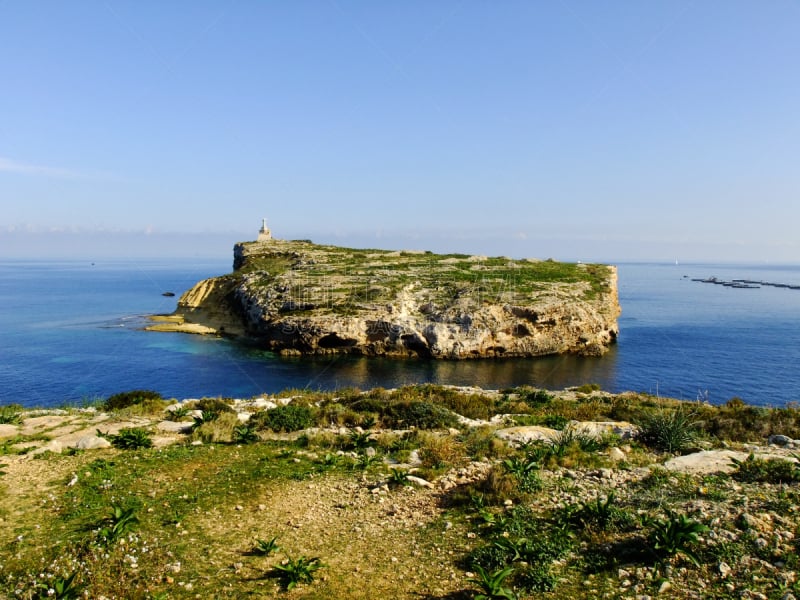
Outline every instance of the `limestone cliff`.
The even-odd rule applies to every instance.
[[[333,353],[453,359],[489,357],[528,357],[564,353],[600,355],[617,339],[619,308],[615,267],[477,256],[351,249],[317,245],[307,241],[272,240],[237,244],[234,250],[234,273],[200,282],[180,297],[176,313],[151,328],[164,330],[211,331],[250,338],[266,348],[285,354],[324,354]]]

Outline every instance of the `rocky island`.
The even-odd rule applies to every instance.
[[[495,357],[533,357],[554,354],[602,355],[617,338],[619,307],[614,266],[458,254],[345,248],[302,241],[279,240],[263,234],[258,241],[235,244],[233,273],[201,281],[181,296],[174,314],[154,317],[150,330],[226,335],[245,338],[280,354],[291,355],[347,353],[355,355],[452,359]]]

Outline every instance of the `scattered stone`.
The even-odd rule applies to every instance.
[[[749,513],[745,512],[740,514],[737,520],[737,525],[742,529],[746,531],[752,531],[760,533],[768,532],[772,530],[772,526],[764,520]],[[755,543],[759,543],[757,539]]]
[[[74,448],[82,450],[102,449],[111,447],[110,441],[96,435],[87,435],[82,437],[75,443]]]
[[[426,480],[417,476],[409,475],[408,477],[408,481],[413,483],[421,487],[429,488],[433,488],[435,486]]]
[[[550,442],[559,435],[559,431],[551,428],[540,426],[517,426],[496,431],[495,435],[500,438],[516,444],[525,444],[539,441]]]
[[[8,438],[17,436],[19,432],[19,428],[17,425],[9,424],[0,424],[0,439],[4,438]]]
[[[722,578],[727,578],[731,571],[731,567],[723,561],[718,564],[717,569],[719,573]]]
[[[774,434],[768,437],[768,444],[783,447],[794,447],[795,443],[793,439],[785,435],[778,434]]]
[[[189,433],[192,428],[192,424],[187,422],[165,421],[161,421],[156,425],[156,429],[160,431],[174,433]]]
[[[614,462],[618,462],[626,459],[626,455],[621,449],[616,447],[612,447],[608,453],[609,458]]]
[[[46,452],[52,452],[58,454],[62,453],[63,447],[62,443],[57,440],[50,440],[46,445],[39,447],[28,453],[32,456],[38,455],[42,454]]]
[[[730,450],[705,450],[683,456],[672,458],[663,465],[668,470],[694,474],[729,473],[736,469],[733,459],[741,461],[746,459],[748,454],[744,452],[738,452]]]
[[[628,422],[606,421],[571,421],[570,425],[576,433],[593,437],[598,438],[611,434],[615,435],[623,439],[632,439],[638,431],[638,427]]]

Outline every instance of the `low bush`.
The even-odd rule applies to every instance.
[[[554,398],[552,394],[542,389],[536,389],[528,392],[523,395],[524,402],[533,407],[538,407],[549,404]]]
[[[250,423],[257,429],[269,429],[276,432],[292,432],[302,430],[311,427],[315,424],[315,414],[313,409],[309,406],[297,405],[292,403],[264,411],[261,411],[251,416]]]
[[[212,414],[213,418],[206,419],[206,414],[204,410],[202,418],[195,418],[195,426],[192,432],[192,439],[202,441],[206,443],[225,443],[234,441],[236,429],[243,426],[234,412],[228,412],[217,415]],[[247,427],[254,435],[254,428],[249,423]]]
[[[513,456],[504,460],[502,464],[506,471],[516,479],[519,490],[525,493],[531,493],[539,490],[542,486],[542,482],[539,475],[540,465],[538,461],[530,457]]]
[[[593,501],[582,504],[569,506],[562,510],[563,521],[568,524],[583,529],[591,529],[600,531],[625,530],[632,528],[637,522],[635,514],[618,506],[613,490],[604,498],[599,496]]]
[[[576,393],[589,394],[601,390],[600,384],[594,383],[586,383],[588,384],[583,384],[575,388]]]
[[[475,492],[481,495],[486,505],[501,505],[507,500],[519,500],[522,495],[518,485],[518,479],[504,468],[500,466],[495,466],[490,469],[485,478],[475,486]]]
[[[100,540],[106,544],[111,544],[122,538],[135,528],[139,521],[134,507],[123,507],[112,503],[109,516],[101,521],[98,533]]]
[[[257,539],[255,544],[251,550],[250,553],[254,555],[264,556],[268,556],[278,551],[280,548],[277,543],[278,536],[274,536],[269,540]]]
[[[495,402],[490,398],[481,394],[466,394],[457,390],[440,386],[427,385],[422,387],[423,396],[424,400],[438,404],[447,408],[457,414],[472,419],[478,419],[487,420],[496,413]]]
[[[135,427],[131,428],[123,428],[116,434],[103,434],[111,443],[115,448],[128,450],[132,449],[149,448],[153,446],[151,435],[149,431],[143,428]]]
[[[649,541],[659,560],[664,560],[680,554],[687,558],[697,566],[699,561],[693,547],[697,543],[700,534],[709,531],[708,527],[697,521],[691,519],[685,515],[678,516],[668,511],[667,518],[651,520],[652,529],[649,537]]]
[[[23,407],[18,404],[12,404],[0,406],[0,424],[20,424],[22,420],[22,413]]]
[[[463,445],[454,437],[447,435],[439,435],[428,433],[419,436],[418,440],[419,444],[419,448],[418,453],[423,467],[431,469],[439,469],[461,465],[466,461],[466,453]]]
[[[164,401],[160,393],[149,390],[132,390],[134,391],[123,392],[115,394],[106,399],[102,406],[104,410],[111,411],[125,409],[133,406],[142,404],[146,402],[153,403],[152,401]]]
[[[286,591],[290,591],[300,583],[312,583],[314,579],[314,575],[316,571],[324,566],[321,562],[319,558],[310,558],[303,555],[296,559],[289,558],[282,563],[274,567],[277,575],[281,580],[283,586]]]
[[[638,440],[645,445],[653,449],[669,453],[680,453],[690,448],[696,441],[698,427],[694,415],[682,407],[671,410],[663,410],[645,416],[640,424],[640,431],[638,435]]]
[[[462,440],[470,457],[476,460],[484,458],[491,458],[502,457],[506,455],[510,452],[509,446],[495,435],[495,427],[484,426],[482,427],[470,428],[464,435]]]
[[[492,525],[492,535],[486,538],[486,543],[473,549],[466,558],[466,566],[476,571],[495,572],[501,569],[513,568],[517,571],[512,579],[517,586],[529,592],[552,591],[556,586],[557,578],[553,571],[554,564],[569,553],[573,545],[569,532],[563,528],[556,528],[546,521],[536,517],[532,509],[526,506],[517,506],[502,515],[496,515]]]
[[[217,398],[204,398],[197,401],[194,407],[195,409],[207,414],[219,415],[225,413],[231,413],[235,412],[231,405],[223,399]]]
[[[235,426],[233,430],[231,440],[233,443],[244,444],[252,443],[258,441],[259,437],[254,426],[247,424],[240,424],[242,425]]]
[[[477,575],[467,580],[479,588],[481,593],[474,595],[475,600],[517,600],[517,594],[510,588],[505,586],[504,582],[514,571],[513,567],[507,567],[494,571],[487,571],[479,564],[475,566],[476,574]]]
[[[362,413],[345,406],[337,402],[329,402],[322,406],[318,415],[317,421],[320,426],[340,426],[352,427],[363,426],[370,419],[371,415]]]
[[[737,469],[731,474],[733,478],[740,482],[753,483],[787,484],[800,481],[800,464],[788,460],[777,458],[764,459],[756,457],[752,453],[743,461],[731,459]]]
[[[386,427],[393,428],[444,429],[455,427],[458,423],[457,417],[449,410],[431,402],[414,400],[394,402],[386,405],[381,412],[381,419]]]

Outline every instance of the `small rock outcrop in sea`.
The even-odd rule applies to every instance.
[[[347,353],[357,355],[461,359],[491,357],[528,357],[568,353],[602,355],[617,338],[619,312],[616,270],[613,266],[452,254],[448,255],[418,252],[352,249],[268,238],[261,241],[236,244],[234,251],[234,273],[202,281],[181,296],[175,314],[157,317],[148,329],[243,336],[272,351],[290,355]]]

